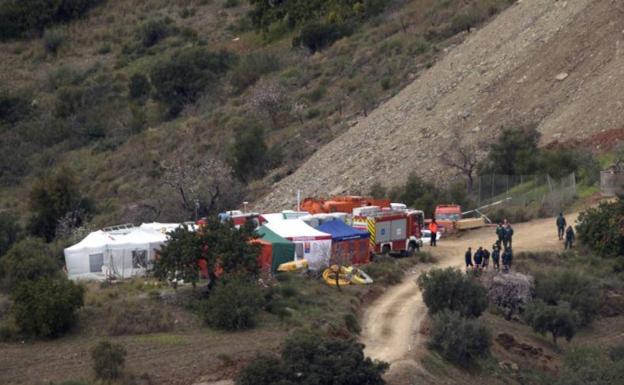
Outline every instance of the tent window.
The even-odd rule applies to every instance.
[[[103,262],[104,258],[103,257],[103,253],[99,253],[97,254],[90,254],[89,256],[90,272],[93,273],[101,273],[102,271]]]
[[[133,268],[137,269],[140,268],[147,268],[147,250],[133,250],[132,253],[132,258]]]
[[[295,246],[295,254],[297,259],[301,259],[304,258],[304,247],[303,243],[296,243]]]

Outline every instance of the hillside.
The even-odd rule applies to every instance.
[[[332,142],[320,149],[293,174],[273,186],[273,191],[258,204],[263,208],[279,208],[294,205],[296,190],[301,189],[304,196],[348,193],[366,193],[373,182],[379,182],[388,187],[403,183],[410,170],[440,183],[454,174],[438,160],[447,150],[452,130],[460,130],[463,141],[474,143],[491,141],[503,127],[537,124],[543,145],[557,141],[581,141],[605,130],[619,129],[624,126],[624,111],[621,96],[624,89],[623,36],[624,7],[621,2],[580,0],[562,1],[537,0],[518,2],[481,29],[470,33],[464,42],[446,50],[445,57],[393,97]]]
[[[272,190],[272,184],[295,171],[311,154],[347,130],[352,123],[365,116],[378,104],[392,97],[438,59],[447,47],[463,40],[465,31],[486,21],[510,4],[509,0],[434,1],[422,0],[382,2],[369,0],[367,8],[347,6],[357,2],[317,3],[317,17],[304,16],[298,23],[269,9],[256,27],[249,12],[255,8],[248,1],[77,0],[73,3],[91,4],[80,16],[61,23],[43,25],[14,37],[0,39],[0,127],[2,159],[0,163],[0,209],[19,213],[24,221],[28,216],[28,194],[36,180],[60,170],[74,174],[83,193],[97,203],[93,223],[97,226],[126,222],[185,220],[193,217],[193,206],[181,201],[177,188],[171,187],[180,170],[173,166],[182,164],[192,176],[185,187],[200,204],[200,214],[237,206],[244,200],[254,200]],[[309,33],[318,43],[299,43],[304,25],[319,29]],[[215,201],[211,193],[217,183],[229,194],[220,194]]]

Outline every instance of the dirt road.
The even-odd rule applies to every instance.
[[[408,272],[402,283],[393,287],[369,306],[364,316],[362,341],[366,346],[366,354],[372,358],[382,360],[391,364],[389,375],[406,367],[419,368],[419,356],[423,351],[423,338],[419,332],[421,323],[427,311],[415,281],[420,272],[433,267],[440,268],[452,266],[463,268],[465,250],[470,246],[474,249],[480,246],[490,248],[496,238],[493,227],[488,227],[464,233],[461,237],[444,239],[435,248],[425,247],[425,251],[430,251],[439,261],[433,265],[420,265]],[[554,217],[514,225],[513,252],[534,251],[562,250],[563,245],[557,238]],[[577,215],[566,215],[569,224],[575,222]]]

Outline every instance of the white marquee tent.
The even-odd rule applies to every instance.
[[[264,225],[275,233],[284,238],[291,241],[295,244],[295,260],[306,259],[311,270],[318,270],[327,266],[330,260],[332,236],[317,230],[298,219],[277,220],[273,219]]]
[[[85,279],[90,280],[104,280],[108,278],[122,279],[131,277],[144,275],[146,271],[151,265],[157,252],[167,239],[166,234],[149,228],[138,227],[138,228],[129,229],[127,233],[119,234],[113,234],[100,230],[90,234],[80,242],[64,250],[67,269],[69,278],[75,280]]]

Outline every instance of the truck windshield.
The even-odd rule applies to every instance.
[[[461,219],[461,214],[455,213],[438,213],[437,215],[436,213],[436,218],[439,222],[441,220],[444,221],[457,221]]]

